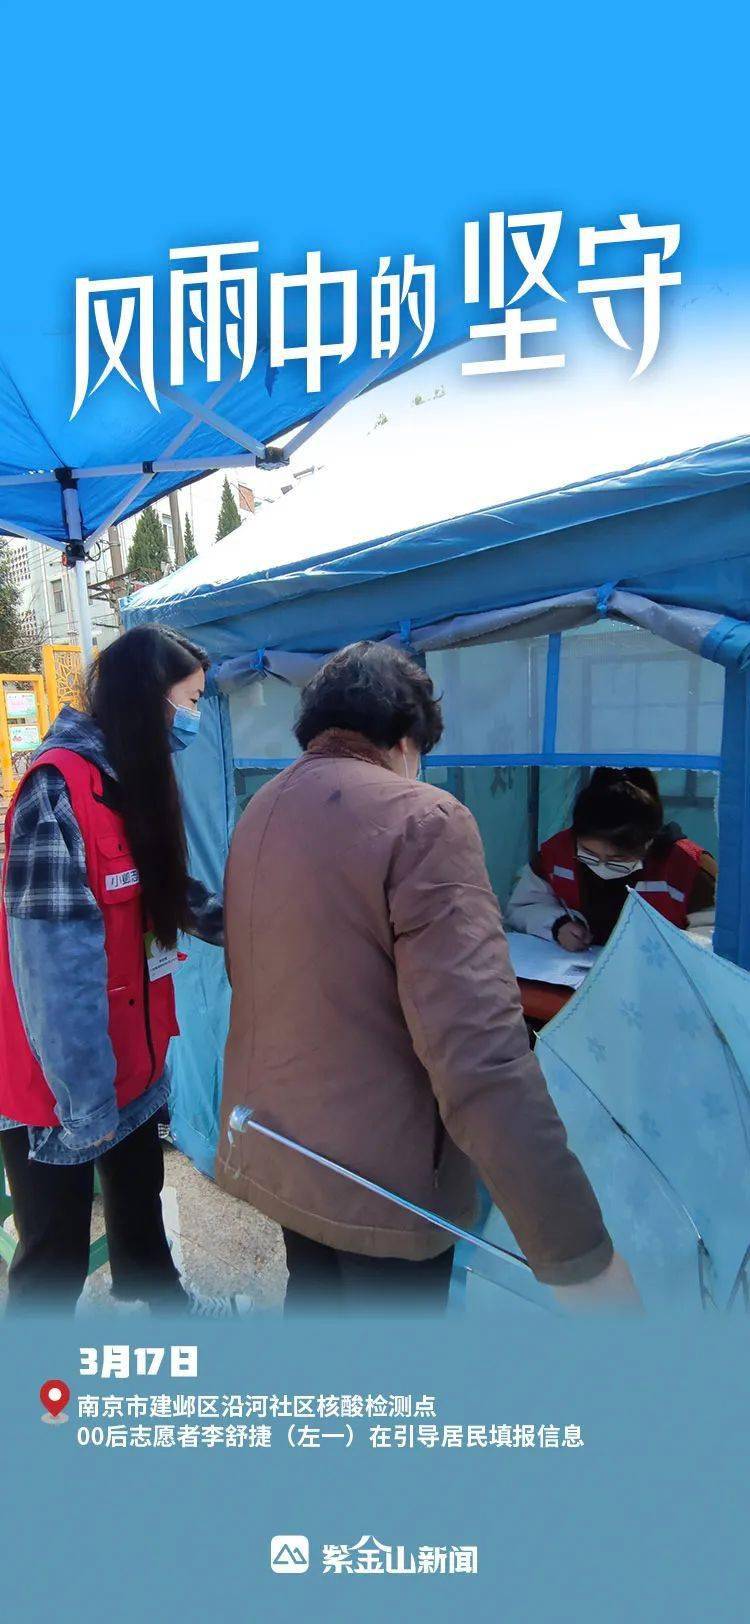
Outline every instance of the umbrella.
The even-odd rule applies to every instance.
[[[748,1268],[750,1261],[750,976],[671,925],[633,891],[613,935],[575,998],[540,1034],[536,1052],[574,1148],[595,1188],[616,1247],[628,1259],[647,1310],[695,1305],[722,1310],[749,1303]],[[483,1282],[508,1283],[500,1258],[497,1269],[488,1254],[461,1250],[458,1261],[468,1266],[470,1290],[481,1277],[480,1296],[489,1296]],[[499,1247],[508,1246],[510,1231],[496,1208],[488,1208],[480,1231]],[[548,1292],[528,1276],[522,1282],[523,1293],[541,1303]]]

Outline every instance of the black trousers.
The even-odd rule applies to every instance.
[[[400,1259],[372,1257],[335,1249],[309,1239],[290,1229],[283,1228],[289,1274],[285,1307],[288,1312],[332,1309],[336,1312],[390,1310],[402,1313],[437,1313],[446,1309],[453,1259],[453,1247],[436,1258],[418,1262]]]
[[[19,1240],[9,1271],[7,1313],[12,1314],[48,1308],[72,1313],[87,1277],[95,1161],[68,1166],[46,1164],[30,1160],[27,1129],[2,1130],[0,1138]],[[186,1300],[165,1234],[160,1198],[164,1177],[163,1152],[155,1117],[96,1160],[101,1186],[114,1296],[123,1301],[143,1300],[154,1308],[178,1310]]]

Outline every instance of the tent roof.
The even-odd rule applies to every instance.
[[[345,395],[407,370],[413,364],[406,350],[388,363],[372,364],[362,344],[346,363],[325,362],[321,392],[308,395],[304,363],[271,369],[267,350],[260,349],[252,370],[243,382],[232,382],[229,365],[219,386],[187,374],[183,390],[158,381],[169,376],[168,360],[156,370],[157,412],[143,394],[115,375],[86,400],[72,421],[74,348],[72,333],[0,326],[0,531],[16,532],[63,548],[71,537],[56,470],[71,470],[77,480],[84,540],[218,466],[239,466]],[[449,311],[435,342],[438,351],[458,338],[457,313]],[[91,354],[91,386],[95,384],[104,362]],[[152,471],[150,465],[165,460],[174,466]]]
[[[211,652],[224,655],[254,646],[331,647],[342,637],[383,634],[404,619],[423,621],[454,613],[527,601],[614,580],[654,597],[737,614],[750,613],[750,542],[747,535],[750,437],[729,440],[612,473],[592,472],[609,447],[600,434],[572,440],[541,435],[532,468],[515,454],[512,424],[458,440],[455,417],[441,400],[412,412],[409,426],[375,432],[361,454],[336,467],[326,468],[247,520],[233,534],[176,573],[132,596],[126,608],[128,625],[155,619],[201,630]],[[550,477],[571,465],[587,472],[578,482],[552,485]],[[336,592],[336,599],[323,604],[320,595]]]

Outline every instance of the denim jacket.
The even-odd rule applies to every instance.
[[[27,1038],[54,1096],[60,1128],[28,1128],[32,1159],[67,1166],[94,1159],[139,1127],[166,1103],[169,1087],[167,1072],[120,1112],[114,1095],[115,1061],[109,1037],[104,921],[88,884],[84,844],[61,774],[53,768],[40,768],[23,787],[15,807],[5,882],[5,905],[13,981]],[[114,780],[99,727],[91,717],[65,707],[41,747],[74,749]],[[188,896],[196,935],[218,946],[223,942],[222,903],[191,877]],[[21,1126],[0,1115],[0,1130]]]

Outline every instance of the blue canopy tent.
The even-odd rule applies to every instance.
[[[194,859],[206,880],[220,881],[242,774],[275,770],[295,754],[291,725],[298,688],[327,652],[359,637],[392,638],[424,657],[445,695],[448,728],[430,767],[556,765],[625,761],[720,773],[721,873],[715,943],[718,953],[750,966],[750,899],[740,880],[750,856],[750,544],[747,527],[750,475],[750,439],[739,439],[471,511],[432,516],[438,497],[420,487],[412,500],[427,512],[430,522],[406,528],[382,521],[403,503],[403,492],[379,497],[378,461],[351,466],[343,483],[323,473],[247,522],[232,536],[178,573],[133,596],[124,610],[128,625],[156,620],[185,629],[208,648],[213,661],[206,733],[181,767]],[[217,955],[198,947],[183,974],[180,1003],[188,1040],[175,1056],[174,1119],[178,1141],[208,1172],[215,1145],[221,1058],[216,1038],[226,1019],[227,990]],[[646,689],[628,703],[626,732],[612,675],[625,631],[637,653],[650,644],[673,660],[661,666],[653,704]],[[604,697],[583,693],[576,655],[583,639],[604,653]],[[576,735],[581,717],[594,715],[594,734]],[[686,709],[676,684],[692,696]]]
[[[25,537],[60,550],[74,570],[80,643],[86,660],[94,651],[85,562],[107,528],[184,485],[222,468],[271,469],[284,466],[309,438],[359,395],[411,368],[421,334],[412,325],[393,352],[371,360],[368,291],[373,266],[363,252],[359,262],[346,261],[359,276],[356,346],[346,360],[322,359],[320,388],[309,394],[304,361],[271,367],[267,320],[259,315],[257,353],[252,369],[243,380],[225,329],[221,338],[221,382],[209,384],[197,348],[184,356],[184,387],[171,387],[168,281],[155,275],[154,315],[163,319],[154,333],[154,402],[137,382],[136,328],[121,353],[116,313],[114,346],[119,363],[102,368],[102,355],[92,365],[90,394],[75,411],[75,339],[71,319],[74,272],[69,273],[62,306],[63,262],[44,263],[54,291],[54,305],[38,307],[27,288],[16,288],[0,309],[0,533]],[[224,718],[219,710],[204,731],[197,756],[205,760],[214,813],[193,823],[197,870],[220,887],[233,794],[225,803],[221,763],[232,755],[223,738]],[[221,981],[197,1008],[200,1017],[177,1067],[181,1077],[201,1100],[208,1090],[206,1113],[211,1136],[216,1130],[216,1088],[225,1024],[226,989]],[[437,314],[431,354],[439,354],[465,337],[465,311],[448,301]],[[324,347],[341,332],[341,312],[327,302],[321,312],[319,340]],[[307,338],[303,306],[288,310],[285,333],[290,349]],[[88,317],[101,330],[106,318],[96,311]],[[211,969],[216,982],[220,971],[214,954]]]
[[[18,320],[10,303],[0,314],[0,532],[23,536],[61,550],[75,570],[79,627],[85,657],[93,651],[85,571],[86,557],[109,526],[189,482],[226,467],[272,468],[280,465],[337,411],[375,384],[410,367],[420,332],[403,333],[396,349],[373,361],[368,353],[369,311],[364,302],[367,279],[362,275],[355,347],[345,360],[322,359],[320,388],[309,394],[304,362],[270,366],[268,335],[260,318],[256,359],[246,377],[229,350],[226,330],[222,334],[218,383],[206,382],[207,366],[194,358],[205,341],[202,326],[190,333],[192,352],[181,358],[184,383],[171,385],[169,297],[162,278],[154,278],[153,352],[147,368],[150,384],[139,374],[138,326],[120,342],[118,312],[105,309],[107,293],[92,299],[80,331],[109,332],[110,351],[100,354],[91,347],[89,390],[79,402],[76,396],[76,335],[68,318],[73,294],[72,279],[65,318]],[[439,313],[432,345],[433,355],[462,339],[465,323],[456,304]],[[288,311],[285,332],[290,348],[306,338],[300,307]],[[321,345],[334,337],[342,322],[332,305],[321,310]],[[120,284],[120,313],[124,327],[127,299]],[[273,443],[297,430],[283,447]],[[196,306],[195,320],[203,321],[203,306]]]

